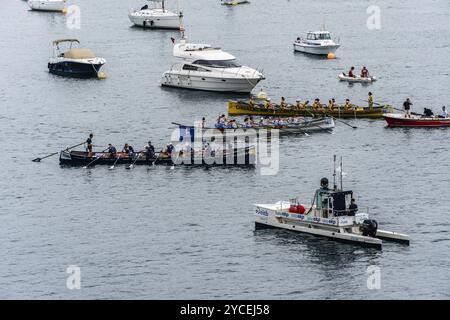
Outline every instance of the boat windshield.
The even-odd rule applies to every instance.
[[[330,34],[328,33],[321,33],[319,34],[311,33],[307,35],[307,40],[330,40],[331,38]]]
[[[236,60],[232,59],[234,60],[197,60],[192,63],[194,64],[216,68],[238,68],[242,66],[236,62]]]

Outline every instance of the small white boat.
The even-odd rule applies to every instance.
[[[234,56],[218,48],[214,48],[208,44],[204,44],[188,43],[184,37],[180,42],[174,45],[173,56],[184,59],[182,63],[173,65],[170,69],[163,74],[160,82],[162,86],[175,87],[198,90],[222,92],[235,92],[250,93],[255,86],[262,80],[265,79],[263,74],[257,70],[252,68],[240,65]]]
[[[175,12],[165,9],[165,0],[148,0],[154,4],[151,8],[147,5],[143,6],[140,10],[133,10],[129,14],[129,18],[132,23],[137,26],[145,28],[175,29],[180,29],[182,16],[182,12]],[[157,6],[159,2],[162,6]]]
[[[222,5],[234,6],[236,5],[243,4],[247,4],[251,2],[247,0],[221,0]]]
[[[330,53],[334,53],[341,45],[336,43],[331,39],[331,34],[327,31],[315,31],[313,32],[308,32],[306,39],[298,38],[293,42],[294,51],[317,55],[327,55]]]
[[[29,0],[27,3],[32,10],[41,11],[51,11],[62,12],[65,8],[66,0]]]
[[[373,82],[377,80],[375,76],[371,76],[365,77],[357,76],[351,77],[344,73],[342,73],[338,75],[339,80],[344,81],[350,82],[369,83]]]
[[[349,206],[350,201],[353,197],[353,193],[350,189],[346,191],[342,190],[342,179],[341,182],[341,190],[328,188],[328,179],[324,178],[321,181],[321,188],[316,191],[313,203],[309,206],[301,204],[295,199],[289,201],[279,201],[273,204],[256,204],[255,217],[255,227],[272,227],[290,230],[313,235],[326,237],[334,240],[382,249],[383,240],[399,242],[409,245],[410,240],[408,235],[379,229],[377,221],[370,219],[368,212],[359,212],[356,206]]]

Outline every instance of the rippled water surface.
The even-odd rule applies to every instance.
[[[383,120],[349,120],[357,129],[338,123],[334,134],[282,137],[279,174],[272,176],[260,176],[258,169],[228,168],[138,167],[134,169],[98,167],[88,170],[59,167],[57,156],[35,164],[31,159],[80,142],[93,130],[97,145],[130,143],[139,147],[150,137],[158,147],[166,142],[172,130],[171,121],[191,122],[205,116],[210,121],[226,110],[226,101],[234,95],[159,88],[158,80],[173,62],[171,36],[179,37],[177,32],[143,30],[130,27],[127,12],[144,4],[142,0],[68,0],[81,8],[81,30],[67,29],[64,15],[29,11],[25,0],[2,0],[0,4],[0,109],[2,181],[0,192],[0,298],[264,298],[287,299],[322,298],[449,298],[450,236],[449,203],[449,129],[387,129]],[[275,99],[285,96],[288,100],[336,97],[340,102],[348,97],[359,103],[372,90],[376,100],[399,106],[408,95],[413,100],[415,112],[429,106],[436,110],[450,101],[448,59],[450,52],[450,7],[448,1],[376,1],[381,10],[381,30],[371,32],[366,26],[368,1],[287,1],[253,0],[251,4],[227,8],[212,0],[181,1],[188,38],[221,47],[237,56],[242,63],[263,69],[267,79],[259,85]],[[384,228],[410,234],[412,241],[410,247],[387,243],[381,251],[341,244],[322,239],[275,230],[254,230],[253,203],[273,202],[295,196],[309,203],[321,177],[332,175],[332,154],[344,156],[345,186],[354,190],[360,207],[367,207]],[[105,81],[64,79],[48,74],[46,69],[53,39],[74,36],[107,60]],[[319,27],[323,22],[343,42],[335,60],[324,60],[293,53],[291,43],[296,37]],[[380,80],[371,86],[340,84],[336,76],[351,65],[366,65]],[[66,289],[66,267],[77,264],[82,270],[82,290]],[[372,264],[381,267],[381,290],[368,290],[366,268]]]

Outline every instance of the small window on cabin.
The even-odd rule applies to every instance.
[[[183,66],[183,70],[187,70],[196,71],[198,70],[198,67],[191,65],[186,64],[184,65]]]

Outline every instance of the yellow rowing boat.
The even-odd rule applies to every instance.
[[[289,105],[283,108],[275,104],[271,107],[266,103],[261,102],[255,103],[249,103],[249,101],[245,101],[237,100],[239,101],[230,100],[228,103],[228,115],[233,116],[247,115],[270,116],[315,116],[319,117],[326,116],[332,116],[338,118],[382,118],[383,114],[393,112],[393,107],[389,105],[385,105],[375,106],[371,108],[367,107],[353,106],[355,107],[347,111],[342,105],[332,110],[327,108],[315,109],[309,106],[305,108]]]

